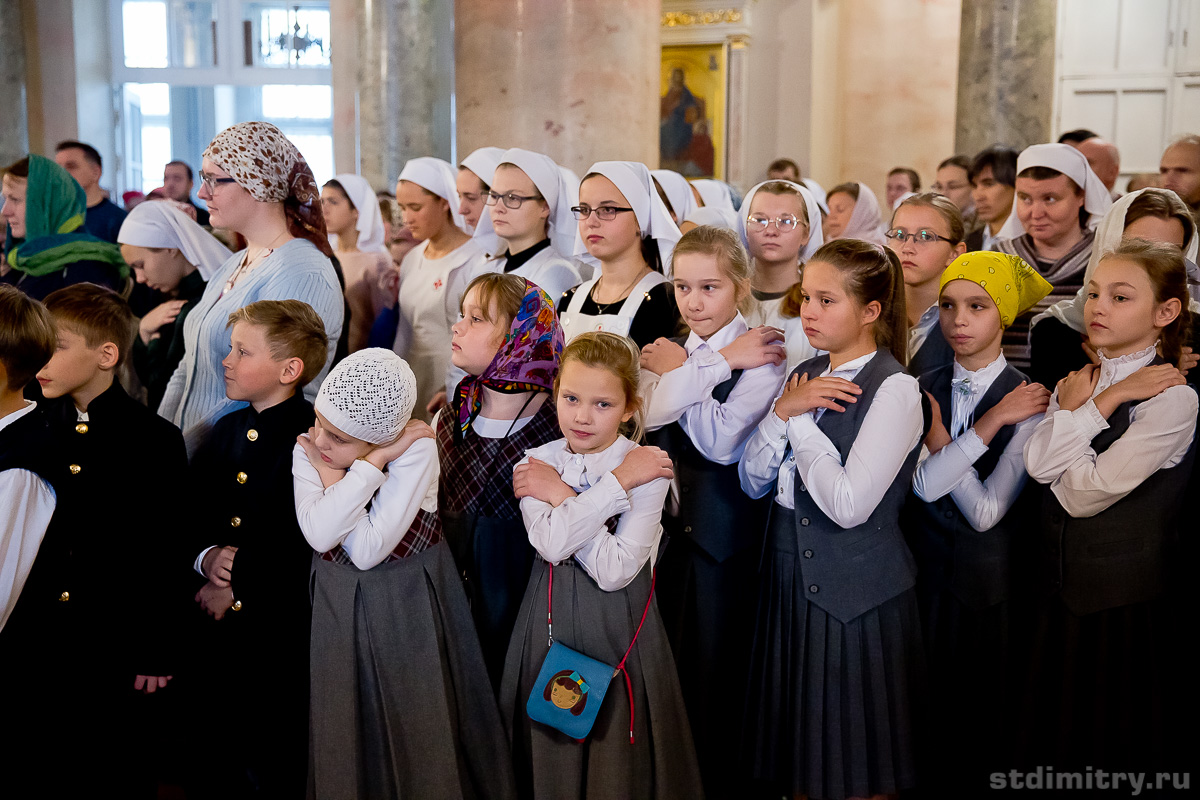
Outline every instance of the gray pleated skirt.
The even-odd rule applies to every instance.
[[[635,743],[631,745],[629,696],[623,676],[614,677],[589,738],[581,743],[547,726],[530,721],[525,707],[547,652],[547,585],[549,565],[539,559],[534,564],[507,656],[500,694],[501,709],[512,746],[519,796],[546,800],[656,798],[701,798],[704,793],[675,665],[656,603],[651,604],[642,630],[626,664],[633,690]],[[562,644],[608,664],[617,665],[633,638],[650,590],[650,569],[647,565],[628,587],[605,593],[573,560],[554,567],[554,635]]]
[[[311,643],[311,744],[309,796],[318,800],[421,798],[513,798],[515,793],[507,743],[466,600],[448,547],[443,540],[422,552],[366,571],[314,557],[312,572],[313,613]]]
[[[743,754],[756,778],[780,791],[805,794],[814,800],[896,793],[916,786],[917,745],[925,706],[925,665],[916,592],[912,588],[848,622],[841,622],[808,599],[799,574],[794,511],[773,505],[763,563],[749,685]]]

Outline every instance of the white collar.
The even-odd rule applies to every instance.
[[[564,482],[577,491],[581,491],[597,484],[603,477],[621,464],[628,452],[638,446],[624,436],[619,436],[610,446],[599,452],[584,454],[575,454],[570,451],[565,439],[558,440],[561,449],[557,457],[549,462],[558,469]]]
[[[998,376],[1003,372],[1007,365],[1006,357],[1001,353],[994,361],[976,371],[971,371],[962,366],[955,358],[953,362],[953,372],[952,383],[957,383],[965,379],[969,381],[969,385],[973,388],[972,395],[981,396],[988,391]]]
[[[1109,358],[1100,352],[1100,362],[1101,372],[1096,389],[1097,394],[1106,388],[1128,377],[1134,372],[1150,363],[1157,355],[1156,344],[1145,349],[1114,358]]]
[[[869,353],[852,360],[843,364],[836,369],[830,369],[825,374],[830,376],[850,378],[854,376],[874,358],[878,351],[874,350]]]
[[[749,327],[741,313],[737,312],[734,319],[714,333],[706,340],[701,339],[695,332],[689,334],[684,346],[689,356],[702,346],[706,346],[713,351],[718,351],[731,344],[740,336],[748,331]]]
[[[36,402],[25,400],[25,407],[0,418],[0,430],[2,430],[19,419],[33,411],[36,407]]]

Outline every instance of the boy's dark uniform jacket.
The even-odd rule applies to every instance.
[[[16,652],[26,668],[62,674],[73,682],[106,674],[132,692],[134,675],[172,675],[177,665],[170,624],[182,596],[177,572],[171,572],[172,548],[178,546],[186,456],[181,431],[128,396],[116,383],[89,404],[87,422],[80,422],[70,397],[39,401],[37,442],[36,471],[52,485],[56,496],[55,512],[21,595],[0,638],[7,659]]]
[[[190,568],[201,551],[211,546],[237,546],[231,573],[233,593],[240,606],[219,621],[205,620],[205,627],[227,647],[243,650],[243,657],[255,652],[275,664],[296,659],[306,665],[310,603],[308,591],[312,552],[296,521],[291,459],[297,436],[312,427],[315,417],[312,405],[299,394],[260,413],[249,407],[231,413],[220,419],[194,454],[188,482],[198,501],[193,508],[189,537],[191,542],[186,561]],[[205,583],[205,579],[193,572],[193,591]]]

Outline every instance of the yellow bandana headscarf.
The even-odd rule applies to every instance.
[[[988,251],[977,251],[960,256],[944,271],[940,281],[939,292],[950,282],[961,279],[973,282],[982,287],[995,302],[999,311],[1002,327],[1008,328],[1019,315],[1030,309],[1052,291],[1052,286],[1026,262],[1018,256]]]

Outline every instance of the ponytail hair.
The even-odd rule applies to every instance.
[[[908,357],[907,335],[908,329],[903,272],[898,256],[889,248],[856,239],[840,239],[828,242],[816,251],[808,263],[823,262],[839,270],[847,293],[863,306],[876,301],[881,306],[880,316],[875,320],[873,333],[877,346],[890,352],[900,364],[906,365]],[[790,291],[784,305],[792,306],[793,297]]]
[[[1182,354],[1182,348],[1189,339],[1191,325],[1190,298],[1187,281],[1186,265],[1181,251],[1173,245],[1136,238],[1121,241],[1116,248],[1105,253],[1100,260],[1119,259],[1137,264],[1145,271],[1154,290],[1156,303],[1160,304],[1171,299],[1177,299],[1180,304],[1180,314],[1163,329],[1160,336],[1160,350],[1163,358],[1171,364],[1178,364]]]

